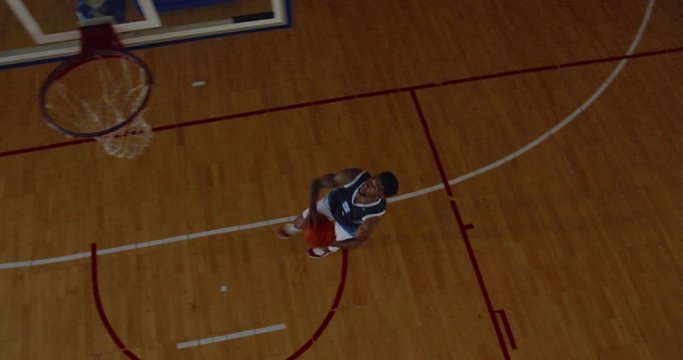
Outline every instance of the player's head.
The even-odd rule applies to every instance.
[[[381,184],[382,189],[384,197],[390,197],[395,195],[398,191],[399,187],[399,183],[397,177],[391,172],[382,172],[375,176],[375,177]]]
[[[359,189],[360,194],[364,196],[375,197],[389,197],[395,195],[398,190],[398,181],[395,175],[390,172],[383,172],[374,176],[363,183]]]

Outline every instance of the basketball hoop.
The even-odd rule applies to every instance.
[[[150,94],[152,79],[148,68],[140,58],[124,51],[110,23],[104,23],[81,27],[81,47],[82,53],[64,62],[50,73],[42,86],[40,94],[40,107],[45,119],[50,126],[70,137],[87,138],[95,138],[108,154],[118,157],[132,158],[142,154],[152,137],[152,129],[141,116]]]

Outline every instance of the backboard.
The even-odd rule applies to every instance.
[[[0,69],[61,60],[80,52],[80,36],[79,27],[90,18],[100,16],[104,13],[115,18],[114,27],[124,48],[128,50],[157,46],[196,39],[227,35],[233,33],[289,26],[289,0],[91,0],[57,1],[31,0],[4,0],[0,5],[0,21],[3,25],[3,35],[0,39]]]

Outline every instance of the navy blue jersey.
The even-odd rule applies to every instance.
[[[328,202],[333,216],[336,222],[353,234],[363,221],[369,218],[384,215],[386,206],[386,200],[382,198],[370,204],[360,204],[353,201],[361,185],[366,181],[372,178],[367,172],[361,172],[350,182],[340,187],[334,189],[328,196]]]

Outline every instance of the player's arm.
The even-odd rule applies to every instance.
[[[342,248],[349,249],[357,247],[367,240],[376,227],[379,223],[381,217],[377,216],[366,219],[359,227],[356,231],[354,238],[342,241],[335,241],[330,245]]]
[[[309,211],[312,215],[316,213],[316,203],[317,203],[320,190],[324,188],[333,188],[344,185],[352,181],[356,176],[362,172],[362,170],[354,168],[350,168],[341,171],[335,174],[326,174],[313,180],[311,184],[309,206]]]

